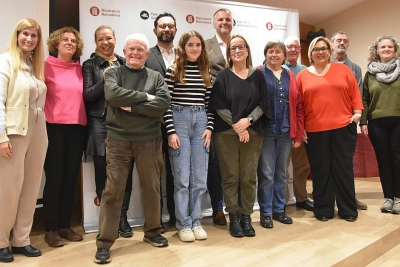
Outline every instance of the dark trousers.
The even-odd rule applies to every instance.
[[[99,232],[97,236],[96,244],[98,248],[110,248],[117,238],[120,216],[127,176],[135,159],[138,174],[140,183],[143,201],[145,222],[144,227],[145,236],[149,237],[153,237],[161,232],[160,217],[161,213],[160,204],[160,176],[163,168],[162,147],[162,139],[160,137],[146,141],[125,141],[108,138],[106,140],[107,174],[107,181],[105,189],[103,193],[100,207],[99,224]]]
[[[216,138],[212,134],[211,140],[209,158],[208,168],[207,183],[208,191],[210,196],[212,208],[214,211],[219,210],[223,210],[223,202],[222,183],[222,179],[220,171],[220,167],[214,140]]]
[[[380,178],[384,195],[384,197],[392,199],[395,197],[400,199],[400,117],[386,117],[368,121],[368,130],[371,141],[374,148],[378,164]]]
[[[49,143],[44,166],[46,181],[43,193],[43,201],[45,224],[45,231],[55,231],[59,228],[69,228],[72,215],[75,191],[76,181],[80,169],[85,140],[86,126],[74,124],[57,124],[47,123],[47,131]]]
[[[315,216],[323,216],[332,218],[334,215],[335,196],[338,209],[338,214],[340,217],[351,216],[358,217],[355,195],[354,176],[353,165],[352,161],[356,145],[357,132],[355,123],[352,123],[345,127],[337,129],[319,132],[307,132],[308,138],[308,143],[306,147],[312,172],[313,180],[314,212]]]
[[[174,226],[176,220],[175,215],[175,211],[174,190],[174,179],[171,168],[171,164],[170,162],[168,148],[169,148],[168,143],[168,137],[165,125],[163,124],[161,125],[162,139],[162,148],[166,170],[166,182],[167,204],[167,209],[170,216],[170,221]],[[163,206],[163,199],[161,196],[161,209]]]
[[[101,200],[102,194],[104,190],[107,178],[106,171],[106,156],[92,156],[93,158],[95,174],[95,178],[96,194],[99,200],[100,202]],[[128,175],[125,190],[125,192],[131,192],[132,188],[132,175],[134,166],[134,162],[132,162],[132,166],[130,171]]]

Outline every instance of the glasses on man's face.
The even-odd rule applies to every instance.
[[[168,27],[170,30],[175,29],[175,25],[173,24],[161,24],[157,26],[162,29],[166,29]]]
[[[244,44],[240,44],[242,45],[235,46],[231,46],[230,49],[231,52],[235,52],[238,48],[240,50],[238,51],[243,51],[246,47],[246,45]]]
[[[315,47],[312,49],[312,53],[317,53],[321,52],[324,53],[328,51],[328,49],[325,45],[324,47],[318,48],[319,47]]]
[[[286,46],[287,50],[300,50],[301,47],[297,45],[288,45]]]

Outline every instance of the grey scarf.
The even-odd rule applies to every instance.
[[[383,83],[388,83],[392,82],[398,78],[400,74],[400,60],[398,59],[393,58],[393,59],[386,63],[376,62],[374,61],[367,65],[368,71],[372,74],[374,74],[378,81],[382,82]]]

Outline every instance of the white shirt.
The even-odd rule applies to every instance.
[[[168,51],[165,49],[159,46],[158,46],[162,54],[164,62],[166,66],[166,69],[168,69],[170,65],[172,65],[174,61],[175,57],[175,50],[176,49],[172,48]]]
[[[223,57],[224,57],[225,61],[227,60],[226,55],[226,48],[227,46],[218,35],[219,34],[216,34],[216,38],[220,47]]]

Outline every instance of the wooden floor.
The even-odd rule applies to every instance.
[[[196,241],[192,243],[184,243],[179,241],[176,230],[169,231],[165,233],[170,245],[165,248],[154,248],[149,244],[142,241],[143,235],[141,228],[135,228],[133,237],[128,239],[119,238],[111,249],[112,262],[106,266],[188,266],[192,267],[201,266],[353,266],[400,266],[400,215],[382,214],[379,209],[383,201],[383,197],[380,182],[377,178],[356,179],[356,190],[358,199],[368,204],[368,210],[359,212],[359,219],[353,223],[342,220],[337,217],[327,222],[321,222],[315,219],[311,211],[298,210],[293,206],[287,206],[287,212],[294,220],[293,225],[284,225],[274,221],[275,229],[264,229],[259,224],[259,214],[256,210],[252,216],[256,237],[250,238],[246,237],[238,239],[230,236],[227,227],[213,226],[211,218],[203,218],[203,224],[208,234],[208,239],[204,241]],[[32,245],[42,250],[43,256],[36,258],[29,258],[19,255],[15,255],[15,261],[8,266],[22,266],[26,267],[35,266],[45,267],[64,266],[98,266],[93,261],[96,249],[95,242],[96,233],[84,235],[84,240],[76,243],[68,242],[63,248],[51,248],[44,242],[43,225],[41,218],[43,212],[38,208],[31,237]],[[77,221],[74,226],[75,230],[83,234],[83,228]],[[312,184],[308,184],[309,192]]]

